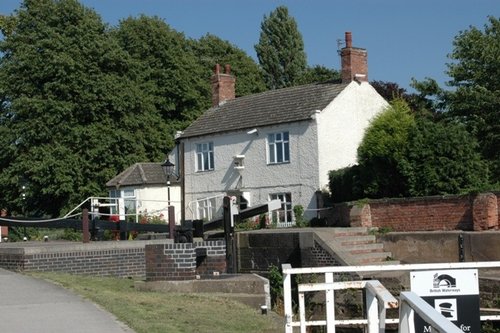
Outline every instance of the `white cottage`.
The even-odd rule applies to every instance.
[[[356,164],[357,150],[366,128],[373,117],[389,105],[368,82],[366,50],[352,47],[351,34],[346,32],[346,46],[341,50],[342,68],[342,83],[319,83],[268,91],[263,93],[235,98],[235,78],[231,75],[229,65],[222,74],[218,65],[212,78],[213,107],[208,110],[178,136],[177,160],[181,169],[184,205],[186,209],[186,219],[210,219],[220,214],[221,198],[225,195],[236,195],[243,206],[253,206],[277,198],[283,202],[281,211],[274,214],[273,219],[281,225],[291,225],[294,221],[292,210],[295,205],[304,206],[306,218],[310,219],[316,216],[320,207],[319,193],[328,188],[328,171]]]
[[[175,177],[170,177],[170,186],[167,186],[167,179],[162,169],[161,163],[136,163],[125,170],[106,183],[111,201],[116,201],[115,198],[124,198],[125,212],[128,216],[133,216],[139,223],[142,218],[153,219],[159,219],[168,222],[168,205],[174,206],[176,223],[180,223],[181,214],[180,183]],[[111,214],[118,214],[116,207],[111,207]]]

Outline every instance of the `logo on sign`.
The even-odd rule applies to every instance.
[[[437,273],[433,275],[432,288],[428,290],[431,293],[458,293],[461,291],[457,286],[456,278],[448,274],[439,274]]]
[[[433,285],[434,288],[446,287],[447,288],[452,288],[456,287],[456,279],[448,274],[444,274],[438,275],[438,273],[437,272],[434,276]]]
[[[457,319],[457,300],[455,299],[436,299],[434,302],[434,306],[436,310],[442,314],[443,316],[451,321],[456,321]]]

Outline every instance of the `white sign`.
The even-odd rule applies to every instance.
[[[477,269],[465,269],[463,270],[453,270],[431,271],[419,271],[411,272],[411,290],[420,296],[432,296],[463,295],[478,295],[479,293],[478,273]]]

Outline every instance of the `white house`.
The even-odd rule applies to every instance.
[[[217,64],[212,80],[213,107],[208,110],[178,136],[177,156],[183,183],[183,199],[186,210],[186,219],[199,218],[211,219],[220,213],[221,199],[224,195],[238,196],[241,204],[251,206],[266,202],[271,199],[279,199],[283,201],[282,210],[272,217],[283,225],[290,225],[294,219],[292,210],[295,205],[301,205],[305,210],[305,217],[309,219],[315,217],[320,206],[318,193],[328,188],[328,171],[356,164],[356,152],[366,128],[373,117],[389,105],[368,82],[366,49],[352,47],[351,34],[346,32],[346,46],[341,50],[342,68],[342,83],[319,83],[268,91],[263,93],[235,98],[235,80],[227,64],[223,74]]]
[[[181,215],[181,194],[179,183],[176,177],[170,177],[170,186],[167,186],[167,179],[162,169],[161,163],[136,163],[128,168],[106,183],[109,192],[110,198],[123,198],[125,205],[125,213],[129,216],[135,217],[138,223],[142,217],[160,219],[168,222],[168,205],[174,206],[176,223],[180,223]],[[112,207],[110,213],[115,214],[118,213],[116,208]]]

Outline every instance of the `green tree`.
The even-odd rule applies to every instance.
[[[316,65],[312,67],[307,67],[300,78],[297,82],[299,84],[307,84],[319,82],[334,81],[340,80],[341,77],[340,74],[337,70],[331,69],[320,65]]]
[[[94,11],[84,7],[75,0],[25,0],[16,14],[15,25],[0,43],[0,93],[2,97],[2,107],[0,111],[0,129],[2,149],[0,155],[0,185],[2,189],[1,204],[19,212],[25,210],[32,214],[46,214],[56,216],[80,202],[88,196],[103,194],[105,182],[135,161],[158,160],[164,156],[167,145],[164,138],[166,127],[159,112],[137,82],[131,79],[139,68],[108,33],[106,26]]]
[[[449,109],[448,115],[464,122],[468,128],[478,139],[482,156],[490,162],[494,182],[500,182],[500,83],[498,79],[500,75],[500,19],[493,17],[489,17],[489,24],[484,25],[484,32],[472,26],[467,30],[460,32],[453,41],[454,48],[449,57],[453,60],[448,66],[448,74],[452,79],[449,84],[453,89],[445,94],[445,101]]]
[[[410,128],[408,143],[404,158],[408,167],[404,169],[405,176],[408,181],[408,193],[412,196],[422,196],[465,193],[486,187],[488,177],[488,169],[485,162],[481,158],[475,138],[468,133],[463,124],[450,122],[435,122],[425,118],[417,119],[417,126]]]
[[[289,15],[287,7],[281,6],[275,9],[269,16],[265,16],[261,24],[261,31],[259,41],[255,48],[259,62],[264,72],[264,79],[269,89],[276,89],[296,85],[299,81],[307,67],[306,58],[302,36],[298,30],[297,24],[294,18]]]
[[[143,91],[152,101],[154,105],[171,128],[167,133],[169,145],[173,143],[173,133],[177,130],[183,129],[199,116],[202,111],[210,106],[210,92],[208,84],[208,79],[203,76],[204,71],[190,48],[189,42],[183,34],[174,30],[160,18],[141,15],[136,18],[130,17],[120,21],[119,26],[111,32],[118,42],[118,43],[130,56],[133,60],[135,71],[131,73],[134,79],[140,86]]]
[[[236,78],[236,96],[242,96],[262,92],[266,90],[266,86],[263,79],[263,74],[261,70],[254,60],[243,51],[230,43],[210,34],[207,34],[198,40],[192,41],[192,47],[200,65],[203,70],[203,78],[208,90],[210,89],[209,84],[209,79],[212,74],[215,64],[219,64],[223,65],[228,64],[231,66],[231,72]]]
[[[410,129],[415,126],[415,119],[406,103],[400,99],[395,99],[385,111],[376,116],[366,131],[362,141],[358,149],[358,160],[360,167],[360,179],[362,186],[364,195],[372,198],[389,197],[396,197],[408,195],[408,184],[405,175],[405,169],[407,166],[404,162],[405,149],[408,143],[408,138]]]

